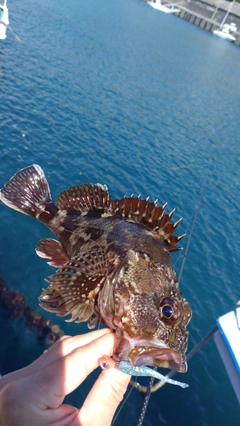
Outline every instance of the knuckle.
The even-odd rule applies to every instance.
[[[10,408],[13,406],[14,406],[17,401],[19,397],[19,391],[18,387],[17,382],[11,382],[7,384],[6,385],[2,390],[1,393],[0,404],[1,412],[7,412],[12,409]]]

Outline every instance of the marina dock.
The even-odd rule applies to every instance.
[[[202,1],[204,0],[181,1],[181,0],[173,2],[164,0],[162,4],[170,7],[174,6],[177,10],[174,14],[179,17],[207,31],[212,32],[219,28],[227,13],[229,7],[231,3],[225,0],[210,0]],[[235,44],[240,45],[240,4],[235,2],[225,22],[228,24],[232,23],[236,24],[237,30],[234,35],[236,39],[234,42]]]

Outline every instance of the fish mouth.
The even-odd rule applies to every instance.
[[[147,339],[139,336],[131,339],[126,339],[126,335],[122,340],[118,348],[113,357],[117,362],[123,360],[127,360],[134,366],[138,367],[143,365],[147,365],[157,367],[172,369],[183,373],[187,371],[187,362],[185,352],[181,351],[175,350],[167,345],[163,341],[154,339]]]
[[[128,355],[130,362],[135,366],[150,365],[150,366],[166,368],[175,370],[183,373],[187,371],[187,365],[185,353],[181,353],[171,349],[169,347],[163,348],[149,347],[139,346],[131,349]]]

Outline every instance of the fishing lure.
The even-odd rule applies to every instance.
[[[104,356],[99,359],[99,365],[100,365],[102,369],[109,369],[113,368],[117,369],[126,374],[137,376],[149,376],[161,380],[165,382],[173,385],[177,385],[183,388],[189,387],[189,385],[185,383],[174,380],[173,380],[146,366],[141,366],[137,367],[133,366],[130,362],[126,361],[120,361],[119,363],[115,363],[115,362],[111,357],[107,356]]]

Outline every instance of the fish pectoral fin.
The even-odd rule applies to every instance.
[[[152,229],[154,232],[153,236],[158,240],[164,241],[166,245],[166,250],[173,251],[180,250],[175,246],[185,235],[179,236],[174,236],[173,233],[182,219],[172,224],[171,225],[170,221],[175,209],[168,214],[164,214],[167,203],[161,206],[157,207],[157,200],[154,202],[149,202],[148,198],[144,200],[139,197],[135,198],[133,197],[125,197],[119,200],[113,200],[110,207],[113,215],[118,214],[134,221],[145,225]]]
[[[109,195],[107,186],[99,184],[84,184],[82,185],[74,186],[60,193],[57,200],[57,208],[65,210],[71,210],[77,212],[85,212],[108,208],[107,207],[110,205],[111,200]]]
[[[53,239],[48,238],[40,240],[36,248],[36,253],[37,253],[39,257],[44,258],[51,259],[51,262],[48,262],[49,265],[56,267],[60,267],[68,263],[69,262],[69,258],[66,253],[62,245],[59,241]]]
[[[78,256],[72,257],[70,261],[49,278],[49,287],[45,289],[39,299],[41,307],[47,311],[54,312],[59,316],[65,316],[71,314],[71,318],[66,321],[73,321],[80,322],[87,321],[94,313],[94,306],[96,302],[96,298],[102,286],[105,279],[107,269],[106,268],[105,258],[99,254],[100,247],[96,246],[89,251]]]
[[[101,319],[99,317],[96,313],[95,311],[88,320],[87,325],[89,329],[93,329],[97,326]]]

